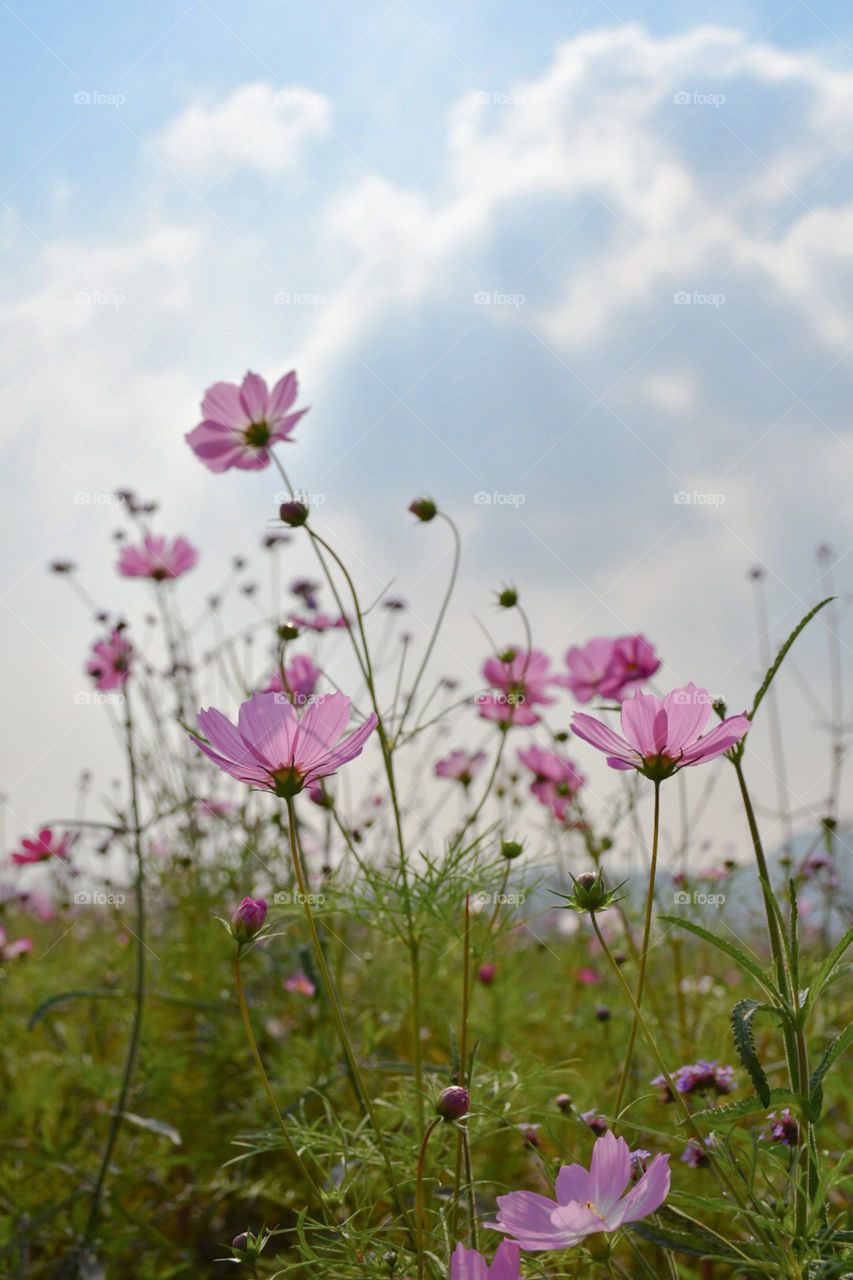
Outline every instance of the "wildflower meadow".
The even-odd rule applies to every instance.
[[[533,0],[521,6],[490,0],[146,0],[142,5],[3,0],[0,171],[0,655],[0,1280],[853,1280],[853,428],[853,5],[825,0]]]
[[[849,1160],[851,908],[839,872],[848,851],[838,811],[821,814],[796,856],[770,858],[752,791],[750,739],[804,630],[834,624],[835,596],[815,601],[775,654],[748,707],[732,707],[690,681],[673,688],[662,636],[596,635],[556,656],[547,650],[519,586],[500,583],[477,604],[486,619],[475,671],[448,668],[440,643],[464,546],[438,494],[399,500],[398,521],[414,522],[446,552],[444,593],[434,618],[413,617],[396,588],[367,597],[359,575],[305,499],[312,477],[300,475],[299,436],[310,428],[294,370],[270,386],[256,373],[207,388],[198,424],[177,440],[220,487],[242,469],[286,496],[259,535],[280,576],[298,539],[313,557],[315,576],[290,580],[287,603],[272,613],[243,591],[244,621],[226,631],[221,598],[207,600],[203,632],[189,628],[181,591],[204,559],[189,530],[167,532],[156,502],[122,490],[113,572],[138,583],[139,617],[97,607],[86,671],[94,713],[109,718],[124,771],[101,817],[87,816],[88,774],[77,816],[46,809],[42,828],[22,833],[3,873],[3,1274],[82,1277],[227,1275],[517,1280],[521,1277],[841,1277],[853,1274]],[[709,778],[738,796],[750,860],[700,866],[691,859],[691,805]],[[88,608],[84,567],[53,562],[54,585]],[[639,870],[625,868],[616,853],[626,830],[640,849]],[[592,788],[586,773],[603,752],[610,789]]]

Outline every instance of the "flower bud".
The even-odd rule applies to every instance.
[[[560,1093],[555,1100],[557,1106],[564,1114],[570,1112],[572,1108],[572,1096],[566,1093]]]
[[[602,1022],[608,1022],[611,1016],[611,1011],[608,1006],[601,1004],[596,1006],[595,1013],[596,1019]]]
[[[502,589],[498,594],[498,604],[504,608],[511,608],[517,605],[518,601],[518,594],[516,589],[508,586]]]
[[[437,507],[434,501],[427,497],[422,497],[414,500],[407,509],[421,521],[425,523],[430,521],[437,515]]]
[[[294,528],[304,525],[307,521],[309,512],[307,506],[302,502],[298,500],[291,500],[281,504],[279,513],[282,521],[289,526]]]
[[[523,852],[523,843],[515,841],[502,841],[500,852],[502,857],[509,861],[519,857]]]
[[[477,978],[483,985],[489,985],[493,982],[496,975],[496,968],[493,963],[487,962],[479,967],[477,971]]]
[[[609,890],[605,887],[602,870],[595,872],[587,872],[573,878],[575,891],[572,895],[558,895],[565,898],[568,907],[582,913],[595,912],[609,908],[617,900],[616,893],[621,884],[615,890]]]
[[[452,1085],[443,1090],[436,1103],[436,1113],[446,1121],[455,1121],[461,1119],[468,1111],[470,1103],[470,1095],[466,1089],[458,1085]]]
[[[231,932],[236,941],[241,945],[249,941],[257,934],[264,924],[267,913],[267,905],[265,900],[261,899],[256,900],[246,897],[241,903],[234,913],[231,920]]]

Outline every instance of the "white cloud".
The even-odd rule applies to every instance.
[[[236,88],[225,101],[214,105],[195,103],[189,106],[172,122],[155,142],[154,149],[164,163],[180,174],[187,173],[196,179],[213,179],[225,177],[231,169],[251,168],[273,178],[300,167],[306,148],[311,142],[328,134],[332,110],[326,96],[296,84],[277,91],[270,83],[256,82]]]

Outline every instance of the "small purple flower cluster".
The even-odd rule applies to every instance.
[[[734,1091],[737,1087],[734,1078],[734,1068],[730,1066],[719,1066],[716,1060],[701,1060],[696,1063],[679,1067],[672,1075],[672,1079],[679,1094],[686,1095],[715,1093],[720,1096]],[[650,1082],[661,1090],[660,1100],[667,1103],[675,1101],[664,1075],[658,1075]]]

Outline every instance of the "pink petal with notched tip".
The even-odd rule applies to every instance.
[[[239,395],[240,402],[246,414],[251,422],[259,422],[267,420],[268,391],[266,382],[260,375],[250,372],[245,377]]]
[[[240,389],[234,384],[226,382],[217,382],[207,389],[202,401],[201,410],[203,417],[232,430],[243,431],[250,424],[243,407],[240,396]]]

